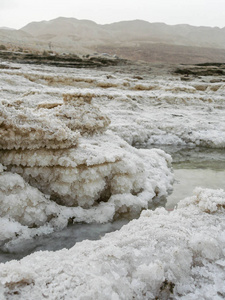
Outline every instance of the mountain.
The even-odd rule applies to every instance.
[[[20,30],[11,29],[5,28],[0,28],[0,44],[8,44],[13,45],[22,46],[25,44],[30,42],[33,38],[30,34],[24,31]]]
[[[145,21],[138,20],[134,21],[130,21],[114,23],[104,27],[109,29],[108,30],[116,32],[122,39],[130,40],[134,41],[157,42],[176,45],[206,47],[221,48],[225,48],[225,28],[221,29],[217,27],[198,27],[182,24],[184,25],[167,25],[163,23],[150,23]]]
[[[4,27],[0,27],[0,31],[1,29],[6,30],[16,30],[14,28]]]
[[[217,27],[198,27],[187,25],[167,25],[163,23],[150,23],[146,21],[139,20],[118,22],[106,25],[99,25],[92,21],[84,20],[78,20],[74,18],[63,18],[61,17],[50,21],[34,22],[29,24],[21,29],[37,38],[42,38],[50,40],[55,40],[59,41],[59,37],[66,36],[75,41],[87,41],[85,42],[95,41],[96,44],[103,41],[114,43],[146,42],[157,43],[163,43],[177,45],[202,47],[225,48],[225,28],[221,29]]]
[[[61,17],[50,21],[34,22],[30,23],[21,29],[22,30],[32,35],[37,38],[41,38],[44,37],[49,36],[49,40],[53,39],[56,37],[67,36],[71,37],[76,36],[80,38],[78,39],[92,38],[92,39],[96,37],[98,33],[99,29],[99,25],[91,21],[79,20],[72,18],[63,18]]]
[[[121,55],[123,58],[145,60],[153,62],[174,62],[185,63],[188,59],[188,62],[196,62],[218,61],[225,60],[225,28],[211,27],[197,27],[184,24],[178,25],[167,25],[163,23],[151,23],[141,20],[125,21],[104,25],[100,25],[92,21],[86,20],[80,20],[73,18],[68,18],[60,17],[54,20],[30,23],[19,30],[12,30],[10,34],[5,34],[5,30],[0,29],[0,42],[7,40],[8,43],[21,43],[29,48],[39,50],[47,50],[51,49],[58,52],[71,52],[79,54],[84,54],[96,52],[106,52],[113,54]]]

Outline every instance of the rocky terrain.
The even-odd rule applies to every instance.
[[[124,59],[120,59],[119,57],[115,57],[107,56],[107,57],[99,55],[92,56],[86,55],[88,56],[78,56],[74,54],[68,54],[60,55],[46,52],[42,53],[27,53],[10,51],[6,51],[2,50],[4,51],[0,51],[0,60],[26,64],[42,64],[52,66],[62,67],[81,68],[95,68],[107,66],[112,66],[119,65],[121,66],[128,63],[128,61]],[[4,65],[2,65],[1,68],[4,68]]]

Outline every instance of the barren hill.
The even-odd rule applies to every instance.
[[[53,40],[57,37],[69,37],[73,40],[90,42],[95,40],[95,44],[108,41],[112,43],[141,42],[156,42],[176,45],[205,47],[218,48],[225,48],[225,28],[221,29],[217,27],[198,27],[187,25],[167,25],[163,23],[150,23],[146,21],[139,20],[118,22],[106,25],[99,25],[94,22],[86,20],[78,20],[74,18],[63,18],[61,17],[50,21],[34,22],[29,24],[22,28],[22,30],[37,38],[44,38],[49,40]]]
[[[125,21],[104,25],[100,25],[92,21],[86,20],[78,20],[74,18],[65,18],[61,17],[50,21],[34,22],[28,24],[20,30],[15,30],[11,31],[0,29],[0,42],[11,44],[19,44],[32,49],[42,50],[49,50],[49,47],[58,52],[70,52],[78,54],[86,54],[96,52],[106,52],[119,55],[123,58],[156,62],[182,63],[203,62],[211,61],[218,62],[225,61],[225,28],[198,27],[187,25],[167,25],[163,23],[151,23],[141,20]]]

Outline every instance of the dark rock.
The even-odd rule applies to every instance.
[[[7,61],[12,61],[18,63],[30,64],[34,64],[41,65],[41,64],[55,66],[59,67],[82,68],[94,68],[108,66],[113,66],[126,64],[128,60],[103,57],[92,57],[86,56],[82,58],[76,55],[71,54],[65,55],[50,55],[47,53],[42,54],[30,53],[24,53],[5,51],[0,52],[0,60]]]

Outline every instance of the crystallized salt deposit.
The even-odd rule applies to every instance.
[[[154,197],[162,198],[166,196],[171,189],[173,178],[170,168],[172,159],[161,150],[139,150],[135,149],[111,132],[104,133],[109,122],[108,118],[101,114],[99,108],[91,104],[92,94],[76,94],[64,95],[64,105],[40,105],[38,109],[28,108],[20,101],[20,106],[15,108],[15,104],[7,102],[6,109],[13,107],[10,117],[6,115],[2,122],[2,144],[0,152],[0,162],[11,172],[20,174],[24,179],[60,204],[71,206],[79,206],[85,208],[89,208],[94,205],[111,200],[111,197],[117,198],[113,202],[117,203],[118,209],[130,201],[134,207],[145,208],[149,205]],[[54,120],[58,121],[56,131],[62,131],[64,127],[77,135],[74,143],[79,143],[75,146],[70,139],[63,140],[60,134],[56,133],[56,139],[49,141],[55,134]],[[39,133],[39,123],[33,117],[33,110],[40,118],[48,121],[48,128],[45,128],[45,123],[40,123],[42,132],[51,132],[45,140]],[[9,130],[4,125],[11,119],[14,126]],[[26,139],[20,132],[25,129],[28,134]],[[23,115],[18,115],[18,111],[22,111]],[[22,125],[19,124],[22,118]],[[125,213],[126,208],[122,208]],[[1,109],[4,110],[4,104]],[[32,132],[32,140],[30,134]]]
[[[22,102],[18,101],[12,104],[11,102],[1,101],[0,106],[0,120],[1,124],[0,131],[0,149],[33,149],[43,147],[55,149],[57,143],[57,148],[63,147],[68,147],[72,145],[76,145],[78,134],[72,132],[56,119],[50,119],[47,114],[42,115],[30,108],[24,107]]]
[[[3,221],[12,224],[5,229],[1,240],[5,248],[10,247],[18,240],[29,238],[65,227],[70,222],[107,222],[124,215],[130,218],[139,216],[141,210],[165,202],[166,197],[172,190],[173,176],[171,168],[171,157],[161,150],[139,150],[132,147],[119,137],[107,129],[110,123],[109,118],[100,110],[100,106],[93,103],[92,99],[96,94],[89,91],[77,91],[72,93],[63,93],[61,102],[35,101],[31,96],[26,99],[2,100],[0,108],[1,122],[0,162],[8,169],[6,173],[1,166],[0,183],[0,200],[1,208],[0,215]]]
[[[159,197],[167,195],[167,190],[171,190],[172,176],[170,169],[171,158],[162,151],[158,150],[138,150],[131,147],[125,142],[111,133],[107,134],[86,139],[80,138],[79,144],[76,148],[54,151],[42,149],[33,151],[18,151],[14,150],[2,152],[1,161],[11,171],[21,174],[26,180],[46,194],[57,200],[57,202],[65,205],[74,206],[78,205],[84,208],[88,208],[94,204],[98,204],[100,200],[107,201],[111,196],[121,194],[132,194],[134,199],[148,191],[145,199],[149,201],[157,194]]]
[[[224,299],[225,293],[224,282],[225,278],[224,263],[225,255],[224,251],[225,243],[225,191],[204,190],[198,189],[193,197],[181,202],[180,207],[172,212],[168,212],[163,208],[159,208],[154,211],[146,210],[138,220],[133,220],[119,231],[108,234],[99,241],[82,241],[69,250],[63,250],[55,252],[38,252],[26,257],[19,262],[15,261],[0,265],[0,280],[2,287],[2,299],[134,299],[197,299]]]
[[[79,133],[84,134],[86,133],[91,134],[105,130],[109,123],[109,119],[101,113],[97,107],[91,104],[92,95],[87,94],[83,95],[78,93],[74,95],[64,95],[64,101],[63,105],[57,104],[48,104],[48,103],[40,105],[37,108],[27,107],[27,103],[23,101],[1,101],[0,106],[0,120],[1,124],[0,131],[0,148],[9,150],[14,149],[36,149],[40,148],[55,149],[64,149],[76,145],[79,137]]]
[[[129,144],[163,144],[217,147],[225,147],[224,82],[210,84],[210,79],[193,78],[182,83],[179,77],[167,75],[158,77],[146,76],[141,79],[129,74],[112,73],[105,71],[64,69],[23,65],[16,69],[0,69],[0,244],[3,251],[11,251],[22,242],[64,228],[70,222],[108,222],[124,214],[129,218],[138,217],[143,209],[162,203],[172,189],[173,177],[171,169],[171,157],[161,150],[144,150],[132,148]],[[224,283],[225,277],[224,267],[225,225],[225,193],[221,190],[216,191],[197,189],[194,196],[181,202],[176,210],[169,212],[162,208],[154,211],[145,210],[139,219],[132,221],[117,232],[109,234],[97,242],[86,241],[76,244],[72,249],[55,252],[37,252],[21,260],[0,265],[0,299],[9,299],[141,299],[225,299]]]
[[[94,103],[101,109],[102,115],[106,115],[111,121],[109,128],[124,139],[130,144],[166,144],[200,146],[218,148],[225,147],[224,86],[223,78],[218,78],[219,82],[213,83],[211,76],[201,77],[189,77],[187,81],[182,81],[179,76],[164,75],[156,76],[148,72],[143,73],[143,78],[135,77],[135,69],[131,72],[122,74],[108,71],[84,70],[78,70],[58,68],[28,66],[24,65],[18,70],[0,70],[0,82],[2,86],[0,93],[1,99],[10,100],[28,101],[33,108],[49,103],[50,106],[54,104],[62,105],[62,94],[80,94],[84,97],[91,94],[92,100],[92,108]],[[57,121],[65,124],[65,118],[58,116]],[[104,127],[103,123],[108,121],[99,120],[95,123]],[[69,124],[69,114],[66,122]]]
[[[63,153],[53,153],[49,150],[36,151],[26,154],[26,152],[18,153],[10,151],[10,155],[6,154],[7,161],[3,153],[2,160],[6,163],[17,163],[20,167],[13,167],[11,171],[21,173],[23,177],[35,185],[47,195],[52,195],[51,199],[24,181],[20,175],[9,172],[0,173],[0,193],[1,217],[28,227],[15,231],[15,237],[5,235],[1,240],[28,238],[41,233],[42,227],[45,234],[47,225],[49,230],[65,227],[71,218],[74,222],[106,222],[123,214],[131,217],[138,216],[141,210],[165,200],[168,193],[172,188],[173,176],[170,169],[171,157],[160,150],[136,150],[123,141],[110,134],[94,140],[89,144],[81,142],[79,147]],[[57,197],[58,201],[68,206],[73,205],[78,207],[68,207],[55,204],[53,196]],[[37,229],[31,227],[40,227],[37,234]],[[37,165],[41,162],[41,166]]]

